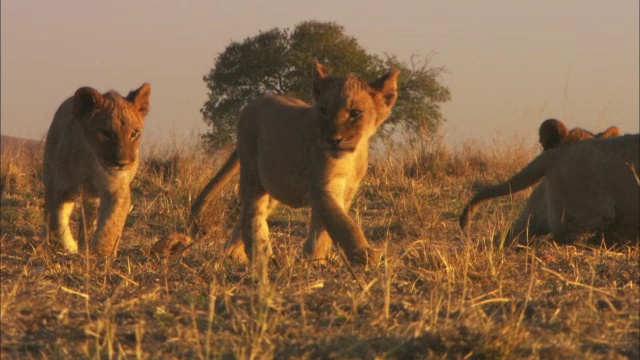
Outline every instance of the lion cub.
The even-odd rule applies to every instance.
[[[90,87],[82,87],[75,92],[74,96],[64,101],[56,112],[46,138],[43,169],[45,193],[45,217],[48,242],[57,244],[70,253],[76,253],[79,249],[69,227],[69,219],[77,199],[82,197],[85,223],[80,225],[80,238],[82,242],[88,241],[86,231],[94,228],[97,221],[97,228],[90,245],[93,251],[103,255],[116,256],[118,243],[130,206],[130,184],[136,174],[139,164],[138,156],[141,133],[144,126],[144,118],[149,111],[150,85],[145,83],[139,89],[130,92],[126,98],[113,91],[102,94]]]
[[[191,217],[194,221],[210,197],[220,189],[239,169],[240,177],[241,219],[226,247],[228,255],[238,261],[244,262],[248,257],[261,263],[270,251],[267,218],[278,202],[295,208],[311,207],[312,211],[308,237],[303,252],[312,259],[325,259],[333,242],[342,248],[351,262],[364,263],[372,260],[371,247],[362,230],[347,213],[359,185],[367,170],[369,139],[389,116],[396,99],[398,70],[393,71],[370,83],[353,74],[342,77],[329,76],[320,63],[316,62],[313,81],[314,106],[300,100],[284,96],[268,95],[257,98],[245,108],[239,119],[237,131],[237,148],[221,169],[205,187],[192,206]]]
[[[488,187],[477,192],[465,208],[459,222],[463,228],[481,201],[491,198],[517,192],[532,186],[544,178],[545,191],[544,206],[545,204],[544,222],[556,241],[562,243],[572,243],[586,234],[595,233],[597,241],[602,237],[611,244],[618,242],[624,244],[637,242],[640,230],[640,182],[637,171],[640,167],[640,134],[607,138],[598,138],[569,145],[560,146],[543,152],[519,172],[503,183]]]
[[[542,179],[532,192],[523,210],[509,230],[506,238],[522,244],[526,243],[527,239],[537,236],[548,234],[552,231],[552,225],[548,219],[548,212],[547,179]],[[546,119],[539,127],[539,141],[543,148],[543,153],[559,147],[570,145],[586,140],[615,137],[620,136],[620,129],[613,125],[603,132],[595,134],[580,128],[568,129],[561,121],[554,119]],[[465,208],[460,218],[460,227],[465,228],[469,221],[471,215],[475,210],[479,202],[496,197],[506,195],[496,191],[496,187],[487,187],[476,192],[473,198]]]

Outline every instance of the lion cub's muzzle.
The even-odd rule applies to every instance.
[[[132,166],[135,162],[135,160],[128,159],[124,158],[104,158],[101,162],[104,168],[109,171],[121,171],[126,170]]]
[[[321,140],[321,146],[326,150],[333,152],[353,152],[355,149],[355,145],[341,137],[326,137]]]

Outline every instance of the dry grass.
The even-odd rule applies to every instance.
[[[524,200],[522,196],[492,202],[482,207],[469,235],[459,231],[456,218],[477,179],[487,182],[506,177],[529,160],[535,147],[501,143],[484,149],[478,143],[453,151],[437,144],[421,152],[403,151],[372,165],[351,212],[375,246],[387,252],[386,261],[375,268],[355,268],[355,278],[335,252],[326,266],[315,265],[300,258],[309,211],[278,209],[270,221],[275,257],[269,268],[269,285],[259,286],[250,280],[245,267],[228,263],[222,256],[222,245],[238,217],[236,187],[230,186],[208,211],[208,233],[179,258],[155,259],[147,254],[154,240],[171,232],[184,230],[189,203],[225,158],[224,153],[214,158],[192,148],[174,145],[150,152],[133,186],[133,208],[124,231],[120,254],[112,263],[81,255],[64,255],[42,246],[42,193],[40,161],[21,160],[19,152],[5,152],[2,157],[1,282],[1,358],[283,358],[368,358],[414,359],[429,358],[639,358],[639,247],[612,249],[544,244],[528,249],[505,249],[490,242],[494,235],[505,230]]]

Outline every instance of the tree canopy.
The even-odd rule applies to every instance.
[[[312,73],[313,59],[317,58],[332,74],[341,75],[356,73],[364,79],[371,81],[393,68],[400,68],[398,99],[387,124],[400,124],[415,134],[435,134],[444,120],[439,105],[451,99],[449,90],[438,81],[443,69],[429,67],[429,57],[419,62],[412,58],[409,64],[400,61],[393,55],[380,56],[368,53],[353,37],[345,34],[343,27],[333,22],[306,21],[299,24],[292,30],[275,28],[247,38],[240,42],[231,42],[215,60],[215,66],[203,77],[209,91],[208,98],[201,110],[205,122],[211,127],[203,136],[208,146],[215,149],[235,141],[235,129],[239,113],[250,100],[265,93],[284,94],[299,98],[308,102],[312,101]]]

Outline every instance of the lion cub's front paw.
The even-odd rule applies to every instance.
[[[98,255],[115,257],[117,254],[117,245],[115,244],[110,243],[106,242],[92,242],[91,247],[91,251],[96,254]]]
[[[61,241],[56,243],[55,248],[64,252],[71,254],[77,254],[79,249],[78,245],[75,241],[71,240],[72,241]]]
[[[79,248],[77,243],[73,237],[69,233],[65,233],[61,235],[57,235],[48,234],[48,242],[50,247],[51,245],[54,249],[62,251],[67,253],[74,254],[78,253]]]
[[[75,240],[71,239],[63,239],[60,244],[62,249],[66,252],[71,254],[75,254],[78,253],[78,245]]]
[[[372,265],[374,266],[380,263],[381,259],[381,252],[373,248],[369,247],[370,248],[358,248],[354,249],[346,254],[348,259],[351,264],[364,265]]]
[[[245,252],[244,242],[238,240],[237,242],[229,244],[225,247],[225,256],[229,258],[234,262],[240,264],[244,264],[249,262],[248,258]]]

